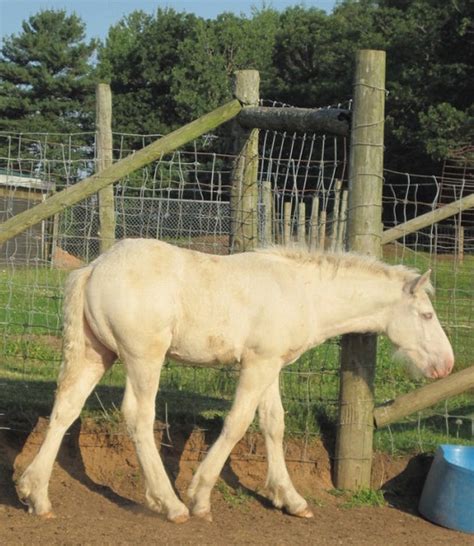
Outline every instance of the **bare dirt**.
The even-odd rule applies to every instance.
[[[374,467],[373,486],[386,489],[386,507],[345,508],[345,499],[332,494],[331,463],[326,447],[320,442],[288,441],[286,455],[290,472],[296,485],[307,497],[315,513],[314,520],[302,520],[284,514],[273,508],[265,497],[264,484],[266,467],[263,442],[259,434],[250,434],[236,447],[213,493],[213,524],[193,518],[183,525],[172,524],[145,507],[142,480],[132,444],[119,426],[105,432],[103,427],[91,422],[75,425],[65,440],[53,472],[50,493],[56,515],[56,519],[46,520],[29,515],[17,499],[13,481],[35,454],[43,437],[47,421],[41,418],[30,435],[0,430],[0,545],[27,544],[145,544],[214,545],[261,544],[284,545],[312,544],[317,545],[435,545],[439,544],[472,545],[472,536],[441,528],[422,519],[416,510],[419,495],[430,462],[428,457],[396,458],[378,454]],[[182,498],[194,470],[215,437],[215,433],[183,429],[171,431],[169,435],[157,424],[157,441],[163,440],[161,452],[169,472]]]

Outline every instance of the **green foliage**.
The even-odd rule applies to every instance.
[[[463,130],[468,121],[468,114],[457,109],[448,103],[441,103],[434,106],[429,106],[427,112],[422,112],[419,114],[420,130],[420,138],[428,155],[435,159],[440,160],[449,156],[450,151],[463,142],[464,134]]]
[[[183,119],[199,116],[223,103],[231,97],[231,79],[235,71],[241,69],[255,69],[260,71],[262,82],[262,91],[271,88],[272,56],[278,25],[278,14],[272,10],[255,11],[253,18],[248,19],[225,12],[214,20],[205,21],[201,19],[196,26],[194,33],[182,42],[179,47],[181,63],[174,68],[172,90],[178,105],[178,115]]]
[[[373,26],[373,7],[346,2],[337,7],[332,15],[328,15],[320,9],[299,7],[289,8],[282,14],[274,52],[274,64],[276,72],[276,86],[277,98],[294,105],[311,107],[331,105],[350,99],[352,95],[352,84],[355,50],[366,47],[377,48],[383,46],[383,39]]]
[[[350,493],[347,499],[340,507],[347,508],[372,507],[382,507],[386,505],[386,503],[382,490],[376,490],[364,488]]]
[[[332,495],[345,501],[341,504],[341,508],[346,508],[375,507],[382,507],[386,505],[386,502],[384,498],[383,491],[379,490],[375,490],[368,488],[364,488],[354,491],[350,491],[342,489],[332,489],[327,491]]]
[[[176,116],[177,106],[175,97],[171,89],[173,68],[181,64],[179,46],[184,39],[193,33],[198,21],[195,16],[177,12],[171,9],[158,9],[154,17],[139,11],[135,11],[110,28],[105,44],[99,50],[99,75],[110,82],[114,98],[114,130],[136,133],[164,133],[177,126],[180,120]]]
[[[158,9],[153,16],[136,10],[110,28],[107,38],[98,51],[98,77],[111,82],[114,98],[114,130],[131,133],[165,133],[221,104],[230,97],[232,73],[238,69],[258,69],[261,75],[261,96],[300,106],[322,106],[344,102],[351,98],[355,51],[362,48],[387,50],[386,167],[391,168],[422,172],[432,172],[451,150],[469,141],[474,115],[471,84],[474,80],[474,4],[468,0],[449,2],[442,0],[341,0],[330,15],[315,8],[293,7],[279,13],[272,9],[255,10],[250,17],[225,13],[212,20],[168,9]],[[91,107],[94,70],[88,61],[97,44],[84,42],[84,25],[76,15],[66,16],[64,11],[43,11],[24,22],[22,34],[5,39],[0,60],[0,129],[77,131],[92,126]]]
[[[387,104],[387,147],[390,151],[390,163],[396,168],[408,164],[415,165],[418,171],[432,171],[435,166],[433,162],[445,157],[448,150],[463,143],[464,138],[459,139],[458,125],[461,112],[466,112],[472,104],[472,83],[474,74],[473,43],[474,28],[472,22],[474,11],[472,2],[461,0],[457,2],[446,2],[442,0],[418,0],[411,2],[385,0],[380,2],[379,10],[384,19],[388,62],[387,87],[390,92]]]
[[[23,22],[22,33],[5,38],[1,51],[0,60],[0,129],[28,132],[34,131],[51,132],[71,132],[89,129],[93,126],[92,114],[94,73],[89,61],[96,48],[96,41],[84,42],[85,28],[81,20],[75,15],[67,16],[65,11],[46,10],[30,17],[28,21]]]
[[[221,494],[225,502],[234,508],[248,509],[248,504],[252,501],[252,497],[240,486],[235,489],[233,489],[226,483],[221,479],[216,483],[216,488]]]

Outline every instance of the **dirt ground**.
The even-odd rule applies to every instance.
[[[53,472],[49,491],[57,518],[46,520],[29,515],[17,499],[13,481],[36,453],[47,423],[42,418],[29,435],[0,430],[0,545],[24,544],[33,545],[123,544],[236,545],[248,544],[297,545],[439,545],[448,543],[459,546],[473,544],[472,536],[441,528],[422,519],[416,510],[419,495],[430,461],[427,457],[395,458],[378,455],[374,467],[373,486],[386,489],[387,506],[350,508],[344,506],[345,499],[334,495],[328,451],[321,442],[288,441],[286,454],[288,465],[296,486],[306,495],[315,513],[315,519],[303,520],[286,515],[271,507],[265,496],[264,486],[265,472],[264,446],[260,435],[250,434],[236,447],[213,493],[213,524],[193,518],[183,525],[173,525],[145,507],[142,480],[131,442],[120,428],[106,432],[96,424],[86,423],[75,425],[66,438]],[[205,431],[173,430],[168,435],[157,425],[157,441],[163,439],[162,454],[169,472],[182,498],[193,472],[215,435]]]

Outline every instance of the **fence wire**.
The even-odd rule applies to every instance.
[[[97,257],[100,243],[99,200],[95,195],[34,227],[5,244],[0,254],[0,352],[1,412],[35,403],[49,410],[61,354],[61,316],[62,288],[68,271]],[[218,254],[230,252],[232,170],[236,160],[230,138],[225,134],[206,136],[128,176],[115,185],[116,238],[137,237],[157,238],[188,248]],[[260,131],[258,244],[297,242],[312,249],[338,250],[343,249],[347,210],[347,177],[348,145],[345,139],[318,135]],[[453,343],[459,366],[471,365],[474,321],[474,231],[460,216],[423,229],[384,247],[384,258],[391,263],[403,263],[422,270],[432,268],[436,290],[435,305]],[[0,222],[95,172],[95,134],[84,133],[72,135],[34,134],[0,134]],[[339,343],[337,339],[309,352],[282,374],[281,382],[289,432],[307,435],[317,434],[336,417],[338,396]],[[168,361],[163,372],[157,407],[160,418],[169,413],[189,413],[195,421],[220,417],[227,411],[235,385],[234,371],[176,366]],[[438,441],[438,432],[450,438],[471,439],[474,408],[473,395],[464,395],[387,429],[380,437],[380,445],[395,451],[402,448],[431,449]],[[386,171],[384,189],[384,224],[387,229],[440,206],[446,181],[439,177],[426,177]],[[412,389],[420,383],[408,379],[399,366],[391,362],[388,342],[380,340],[376,393],[378,403]],[[107,375],[88,407],[106,412],[119,405],[124,372],[119,364]],[[155,140],[159,135],[114,134],[114,160],[122,158]],[[460,198],[470,189],[453,182]]]

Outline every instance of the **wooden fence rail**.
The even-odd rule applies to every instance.
[[[0,245],[37,223],[75,204],[153,161],[208,132],[236,116],[242,108],[241,104],[238,100],[234,100],[211,112],[159,139],[142,149],[111,165],[100,172],[89,177],[57,193],[36,206],[15,216],[0,225]]]
[[[374,411],[374,420],[376,427],[383,427],[399,420],[415,412],[420,411],[446,399],[464,392],[469,389],[474,388],[474,365],[463,370],[424,386],[411,392],[398,397],[396,399],[378,407]]]
[[[245,128],[294,132],[312,132],[337,135],[340,136],[348,136],[350,128],[351,111],[345,109],[335,108],[320,109],[298,108],[254,107],[249,107],[242,110],[238,116],[238,121]]]
[[[429,212],[412,219],[402,224],[400,224],[383,232],[381,241],[382,245],[390,243],[400,238],[448,218],[470,208],[474,208],[474,193]]]

